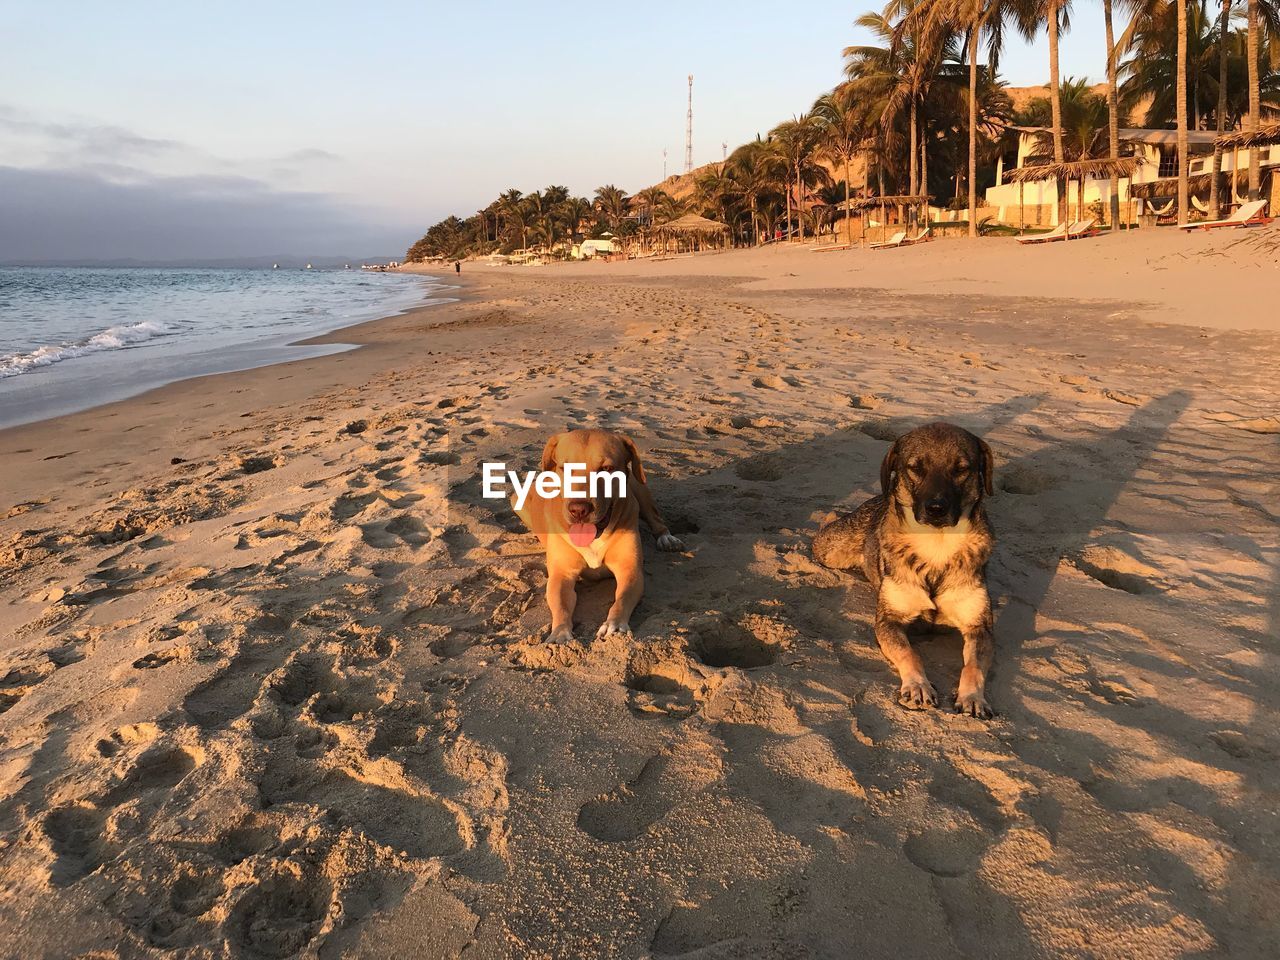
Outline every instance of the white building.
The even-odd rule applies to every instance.
[[[1177,162],[1177,131],[1169,129],[1120,128],[1121,156],[1138,156],[1144,160],[1131,177],[1119,178],[1122,217],[1135,219],[1145,214],[1165,214],[1176,204]],[[1036,181],[1021,185],[1004,183],[1004,157],[998,162],[995,186],[986,190],[986,206],[994,209],[998,221],[1017,224],[1021,220],[1028,224],[1056,225],[1058,221],[1058,185],[1054,180]],[[1203,212],[1207,211],[1215,133],[1211,131],[1188,130],[1190,175],[1193,206]],[[1016,164],[1019,168],[1052,160],[1046,153],[1044,135],[1049,129],[1018,127],[1019,134]],[[1244,178],[1249,162],[1249,150],[1223,154],[1221,168],[1224,174],[1239,170],[1234,198],[1223,193],[1223,202],[1241,202]],[[1105,210],[1110,202],[1110,181],[1104,178],[1084,181],[1084,205],[1086,210],[1096,202]],[[1264,196],[1270,195],[1267,180],[1273,168],[1280,167],[1280,145],[1253,150],[1262,171]],[[1074,218],[1079,200],[1079,182],[1068,183],[1068,219]],[[1134,188],[1135,203],[1129,205],[1131,184]]]

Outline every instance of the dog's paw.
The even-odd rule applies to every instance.
[[[924,709],[938,706],[938,696],[935,688],[926,678],[922,677],[917,680],[904,681],[901,686],[899,696],[899,704],[911,709]]]
[[[612,636],[623,636],[629,638],[633,635],[628,622],[621,620],[608,619],[597,629],[596,638],[600,639]]]
[[[664,551],[671,552],[683,550],[685,545],[681,539],[668,532],[663,534],[657,538],[657,546],[659,550]]]
[[[573,630],[572,626],[566,625],[553,629],[548,633],[547,642],[556,643],[572,643],[574,639]]]
[[[957,713],[964,714],[980,719],[990,719],[994,716],[994,712],[986,701],[982,692],[975,690],[965,692],[957,691],[954,706]]]

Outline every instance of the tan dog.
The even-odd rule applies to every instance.
[[[875,633],[881,649],[900,675],[900,703],[914,709],[936,706],[939,698],[905,632],[911,623],[949,624],[963,633],[963,666],[954,700],[955,710],[983,719],[993,716],[985,696],[985,680],[993,659],[992,616],[984,572],[995,540],[982,500],[993,492],[993,454],[986,442],[953,424],[933,423],[898,437],[881,463],[881,494],[823,527],[814,538],[813,557],[828,568],[861,570],[878,592]]]
[[[630,635],[629,619],[643,592],[643,562],[638,521],[643,520],[656,537],[659,550],[683,550],[683,543],[672,535],[656,509],[635,444],[623,435],[597,430],[578,430],[553,436],[544,447],[541,464],[542,471],[560,471],[564,464],[583,464],[587,471],[626,471],[626,496],[543,497],[531,489],[518,515],[539,538],[546,550],[548,568],[547,597],[552,619],[549,640],[565,643],[573,638],[573,613],[576,603],[576,585],[580,578],[599,580],[611,575],[618,581],[614,601],[595,636]]]

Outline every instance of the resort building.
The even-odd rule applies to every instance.
[[[1131,176],[1121,177],[1118,182],[1122,218],[1130,222],[1175,215],[1178,179],[1177,131],[1172,129],[1120,128],[1121,156],[1140,160]],[[987,212],[1006,224],[1057,225],[1059,183],[1051,179],[1017,183],[1007,183],[1006,159],[1013,159],[1013,169],[1035,166],[1053,160],[1045,151],[1049,128],[1016,127],[1019,134],[1016,158],[1001,157],[997,162],[996,185],[985,191]],[[1273,210],[1280,198],[1272,195],[1280,186],[1280,178],[1272,175],[1280,165],[1280,145],[1247,150],[1228,150],[1222,155],[1220,195],[1225,206],[1245,201],[1251,151],[1261,168],[1261,197],[1270,199]],[[1211,185],[1215,132],[1191,129],[1188,134],[1191,202],[1194,212],[1207,213]],[[1108,178],[1083,180],[1083,207],[1086,213],[1109,207],[1111,186]],[[1080,181],[1066,182],[1068,219],[1074,219],[1080,206]]]

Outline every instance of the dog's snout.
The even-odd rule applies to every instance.
[[[941,497],[934,497],[925,502],[925,507],[926,511],[930,516],[937,517],[944,516],[949,513],[950,505],[946,499]]]
[[[570,517],[577,522],[585,522],[590,516],[592,512],[592,506],[589,501],[581,500],[577,500],[569,503],[567,508]]]

